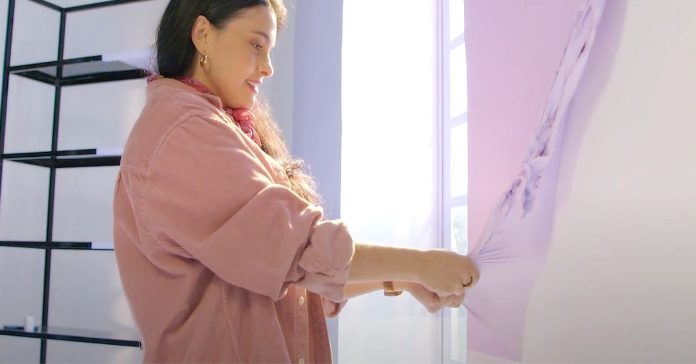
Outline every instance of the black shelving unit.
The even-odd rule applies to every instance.
[[[21,248],[42,249],[63,250],[100,250],[113,251],[113,243],[109,242],[72,242],[54,241],[50,242],[42,241],[0,241],[0,247],[12,247]]]
[[[54,327],[49,327],[49,298],[51,275],[52,250],[80,250],[113,251],[113,244],[96,242],[82,242],[54,241],[52,237],[56,174],[57,168],[69,168],[118,166],[120,162],[120,155],[113,153],[103,153],[97,149],[65,150],[57,150],[61,94],[62,87],[112,81],[138,79],[148,76],[147,71],[120,61],[105,61],[101,55],[64,60],[65,31],[67,15],[71,13],[150,0],[122,0],[95,2],[89,4],[64,8],[44,0],[27,0],[56,11],[60,13],[59,41],[56,61],[10,66],[16,0],[8,0],[8,11],[6,41],[4,57],[4,75],[0,108],[0,187],[2,184],[2,175],[3,165],[6,161],[44,167],[50,169],[46,233],[46,241],[0,241],[0,248],[5,247],[33,249],[40,249],[45,251],[44,266],[41,325],[39,329],[33,332],[4,327],[0,322],[0,335],[41,339],[40,362],[45,364],[47,351],[47,340],[53,340],[135,347],[142,347],[137,337],[112,332]],[[14,75],[53,85],[55,89],[51,147],[50,151],[5,154],[5,136],[10,75]],[[0,297],[0,299],[12,299],[9,297]]]
[[[131,338],[127,334],[81,329],[55,327],[45,328],[45,327],[33,332],[26,332],[22,329],[1,329],[0,334],[8,336],[35,338],[43,340],[58,340],[87,343],[91,343],[112,345],[134,347],[141,347],[140,342]]]
[[[8,154],[3,154],[2,159],[27,164],[52,168],[67,168],[88,167],[111,166],[118,166],[120,163],[120,155],[103,155],[99,153],[97,149],[84,149],[80,150],[73,150],[49,152],[16,153]]]

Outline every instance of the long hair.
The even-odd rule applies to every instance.
[[[223,28],[225,23],[233,19],[245,8],[257,6],[271,6],[276,16],[278,31],[282,29],[286,19],[287,12],[282,0],[170,0],[163,14],[157,33],[156,47],[157,53],[157,72],[163,76],[171,78],[185,76],[192,66],[196,56],[197,51],[191,39],[191,30],[196,19],[200,15],[205,16],[213,26],[219,29]],[[315,182],[304,170],[304,161],[291,157],[278,126],[272,117],[269,106],[262,102],[257,102],[250,111],[254,117],[255,130],[260,139],[262,150],[282,165],[290,182],[291,190],[309,202],[315,204],[320,204],[321,200],[316,190]]]

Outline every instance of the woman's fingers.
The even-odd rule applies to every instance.
[[[462,295],[453,297],[453,303],[450,307],[452,307],[457,308],[461,306],[464,300],[465,296],[465,294]]]
[[[456,308],[461,306],[465,297],[465,293],[459,294],[443,295],[439,295],[429,290],[422,285],[415,283],[410,287],[409,292],[431,313],[435,313],[439,311],[444,307],[449,307]]]
[[[458,295],[464,294],[465,289],[473,287],[479,279],[480,273],[473,261],[469,256],[457,254],[456,252],[436,249],[424,252],[425,263],[424,268],[420,275],[419,280],[425,287],[441,296]]]
[[[434,293],[429,290],[420,284],[415,283],[410,287],[409,291],[430,313],[434,313],[440,310],[442,306],[442,302],[441,297]]]
[[[445,305],[449,307],[456,308],[460,307],[462,305],[465,295],[463,294],[461,295],[451,295],[443,299],[445,301]]]

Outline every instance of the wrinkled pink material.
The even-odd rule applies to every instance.
[[[549,243],[554,211],[556,185],[560,156],[562,148],[565,115],[584,70],[604,6],[604,0],[588,0],[579,11],[546,104],[542,119],[529,146],[529,154],[522,164],[522,170],[506,191],[493,211],[477,244],[471,249],[470,254],[481,271],[481,278],[478,284],[467,293],[465,304],[469,312],[468,331],[468,349],[511,360],[520,361],[522,352],[522,338],[527,305],[534,284],[542,269]]]
[[[115,251],[122,283],[137,326],[143,338],[144,362],[299,362],[331,362],[331,354],[324,315],[335,316],[345,304],[343,290],[353,253],[353,242],[345,226],[339,220],[324,220],[321,208],[309,204],[292,191],[283,168],[259,148],[224,112],[219,97],[199,92],[179,81],[162,78],[147,84],[147,102],[126,143],[114,192],[113,218]]]

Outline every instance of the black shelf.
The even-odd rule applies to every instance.
[[[51,242],[41,241],[0,241],[0,247],[9,247],[33,249],[43,249],[66,250],[81,250],[104,251],[114,251],[113,242],[75,242],[55,241]]]
[[[92,343],[119,346],[142,348],[141,342],[136,338],[131,335],[124,333],[101,331],[96,330],[80,329],[57,327],[43,327],[37,331],[31,332],[27,332],[22,329],[6,328],[3,326],[0,330],[0,335],[41,339],[88,343]]]
[[[21,163],[50,168],[68,168],[91,167],[114,166],[120,165],[121,156],[114,153],[102,153],[97,149],[83,149],[79,150],[68,150],[52,152],[11,153],[2,155],[2,159]]]
[[[110,6],[132,3],[144,1],[149,1],[147,0],[120,0],[98,1],[86,4],[69,7],[62,7],[51,2],[52,1],[40,0],[28,0],[33,2],[44,6],[57,11],[66,12],[66,13],[99,8]]]
[[[127,63],[120,61],[104,61],[101,55],[58,61],[46,62],[23,65],[11,66],[9,70],[11,75],[12,74],[24,77],[48,84],[53,85],[57,83],[62,86],[66,86],[87,84],[144,78],[148,75],[148,72]],[[57,69],[60,64],[63,68],[62,73],[62,77],[57,78]]]

